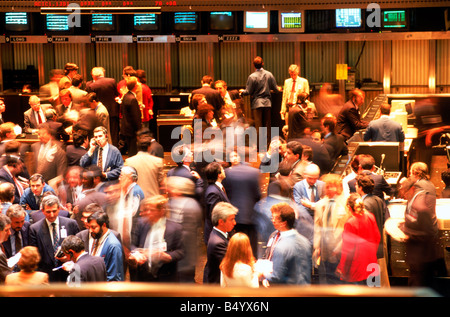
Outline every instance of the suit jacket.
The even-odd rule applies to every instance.
[[[24,192],[20,199],[20,205],[27,205],[31,208],[26,210],[30,213],[40,209],[40,207],[36,201],[36,198],[34,194],[31,190],[31,188],[27,188]],[[48,191],[49,191],[56,195],[52,187],[47,184],[45,184],[43,190],[43,194]]]
[[[40,210],[36,210],[30,213],[30,223],[32,224],[36,223],[46,217],[44,215],[42,210],[38,209]],[[70,214],[67,210],[61,209],[59,212],[59,216],[61,217],[70,218]]]
[[[36,173],[41,173],[47,183],[51,180],[59,176],[64,175],[67,167],[67,159],[65,151],[61,147],[58,142],[52,141],[48,142],[52,142],[51,147],[47,152],[47,153],[42,160],[39,160],[39,153],[41,149],[41,142],[37,142],[31,145],[32,152],[34,153],[34,160],[36,169]]]
[[[195,187],[196,197],[199,201],[202,201],[204,197],[205,186],[205,182],[204,181],[201,177],[197,179],[190,173],[191,169],[184,166],[178,166],[173,168],[167,172],[167,177],[176,176],[183,177],[187,178],[191,180],[195,183]],[[199,170],[197,172],[200,174]]]
[[[92,256],[87,253],[85,253],[78,257],[75,265],[78,265],[80,274],[80,282],[106,282],[107,280],[105,263],[102,257]]]
[[[255,217],[254,206],[261,198],[260,175],[261,175],[259,170],[245,163],[242,163],[235,166],[225,169],[226,177],[222,182],[222,183],[226,191],[226,194],[232,205],[239,209],[239,211],[236,216],[236,223],[241,224],[255,224]]]
[[[313,152],[312,162],[319,166],[320,170],[320,174],[322,175],[326,174],[330,172],[334,164],[330,157],[330,155],[326,147],[322,144],[314,141],[308,137],[304,137],[296,140],[303,144],[301,145],[306,145],[311,147]]]
[[[106,172],[106,180],[115,180],[119,177],[123,164],[124,164],[122,156],[119,150],[113,145],[109,143],[109,148],[104,167],[103,172]],[[88,151],[80,160],[80,166],[86,168],[92,165],[96,165],[98,158],[98,152],[99,150],[97,146],[92,156],[89,156]]]
[[[119,117],[120,110],[120,106],[115,100],[119,95],[117,88],[117,84],[114,78],[108,78],[105,77],[97,79],[96,81],[90,81],[86,83],[86,92],[95,92],[99,101],[107,108],[110,117]]]
[[[54,258],[54,254],[50,232],[47,223],[46,218],[44,218],[35,223],[30,226],[29,241],[29,245],[37,247],[41,257],[38,267],[38,271],[46,272],[49,276],[50,282],[55,281],[65,281],[67,274],[62,270],[54,271],[52,269],[62,264]],[[58,245],[61,245],[64,238],[60,236],[62,227],[66,229],[67,236],[71,235],[75,235],[79,232],[79,228],[75,220],[64,217],[58,216],[59,220],[59,240]]]
[[[78,166],[80,163],[81,157],[88,151],[83,147],[75,147],[74,145],[70,144],[66,147],[67,166]]]
[[[138,130],[140,129],[142,124],[141,113],[138,101],[135,96],[133,92],[129,91],[124,95],[122,100],[121,107],[121,111],[122,117],[120,121],[120,134],[126,136],[135,137]]]
[[[160,158],[152,155],[147,152],[140,151],[135,155],[130,157],[125,160],[124,165],[131,166],[135,168],[137,172],[138,176],[137,184],[143,189],[145,197],[149,197],[160,194],[160,188],[164,178],[164,161]]]
[[[4,284],[7,275],[8,275],[13,272],[12,271],[11,269],[8,265],[7,261],[7,257],[5,253],[0,249],[0,284]]]
[[[161,158],[164,159],[164,150],[163,146],[154,139],[152,139],[149,151],[150,154]]]
[[[98,125],[105,127],[107,131],[108,142],[111,143],[110,123],[109,117],[109,113],[106,107],[100,102],[99,102],[96,109],[95,108],[95,113],[97,120]]]
[[[338,157],[342,155],[343,156],[348,154],[348,148],[342,135],[333,133],[329,133],[331,134],[325,136],[323,140],[323,143],[325,147],[328,151],[332,162],[335,163]]]
[[[213,228],[211,219],[212,211],[215,205],[220,202],[225,202],[230,203],[228,196],[215,184],[210,184],[207,188],[205,192],[205,212],[204,235],[204,240],[205,244],[208,244],[209,236]]]
[[[346,140],[353,136],[357,130],[365,129],[368,125],[369,122],[361,120],[359,111],[356,107],[351,100],[344,104],[337,117],[336,133],[341,134]]]
[[[284,81],[281,109],[280,112],[284,113],[288,111],[288,107],[287,107],[293,84],[293,79],[290,77]],[[310,90],[309,87],[309,83],[307,79],[297,76],[295,83],[293,102],[295,104],[297,100],[298,95],[303,92],[307,93],[309,95]]]
[[[313,203],[317,203],[324,195],[324,190],[325,184],[322,180],[317,180],[315,187],[315,197],[314,201],[311,201],[309,186],[305,178],[304,180],[298,182],[294,185],[293,192],[293,196],[294,200],[297,204],[299,209],[301,209],[309,213],[314,218],[314,208],[308,208],[302,205],[301,200],[306,199]]]
[[[215,229],[214,228],[211,232],[207,246],[207,261],[204,269],[203,282],[205,284],[220,284],[220,264],[225,255],[228,245],[228,239]]]
[[[203,87],[196,89],[192,91],[192,97],[196,94],[204,94],[208,104],[210,104],[214,107],[216,115],[220,111],[222,107],[225,103],[219,92],[209,86],[203,86]]]
[[[121,238],[119,233],[110,229],[109,230],[110,232],[104,241],[101,251],[99,255],[104,261],[106,268],[107,281],[122,281],[125,279],[124,272],[124,251],[121,242]],[[89,238],[90,236],[89,229],[85,229],[76,234],[78,237],[83,240],[85,247],[85,251],[91,254],[89,247],[90,247]]]
[[[295,105],[297,106],[292,106],[289,108],[288,125],[288,139],[290,139],[301,138],[304,134],[305,127],[306,128],[310,126],[310,125],[305,113],[301,107],[302,106]]]
[[[29,232],[30,222],[25,221],[25,222],[20,231],[21,235],[22,243],[22,248],[29,245]],[[13,234],[14,236],[14,232],[15,231],[11,230],[11,234],[8,239],[4,242],[3,243],[4,250],[7,257],[8,258],[12,257],[14,255],[12,249],[12,243],[11,238]],[[21,250],[16,250],[16,253]]]
[[[4,167],[0,167],[0,183],[7,182],[13,184],[15,189],[14,193],[14,197],[13,204],[19,204],[20,202],[20,193],[14,180],[9,173],[5,170],[6,166],[3,168]]]
[[[27,133],[31,133],[31,130],[34,129],[38,129],[39,125],[39,123],[36,119],[35,115],[35,111],[31,108],[24,112],[24,132]],[[45,115],[44,115],[43,122],[45,122]],[[44,109],[40,108],[43,112],[44,113]]]
[[[381,175],[379,175],[369,171],[363,171],[364,174],[368,175],[373,179],[374,183],[374,188],[372,194],[373,194],[379,197],[383,200],[384,200],[384,193],[387,195],[392,195],[393,191],[392,187],[388,184],[385,178]],[[356,181],[356,177],[348,182],[348,187],[349,185],[350,192],[356,192],[356,186],[355,188]]]
[[[373,141],[396,142],[404,142],[405,138],[405,135],[401,124],[391,119],[387,115],[383,115],[378,119],[374,120],[369,123],[367,127],[363,137],[364,141]]]
[[[164,239],[167,245],[167,249],[165,252],[169,254],[172,258],[171,262],[162,264],[157,271],[155,276],[150,272],[148,264],[141,265],[137,267],[137,276],[139,281],[177,282],[177,264],[184,256],[184,250],[182,238],[182,229],[181,225],[172,221],[167,219],[164,235]],[[139,218],[138,221],[133,224],[131,235],[132,243],[131,249],[140,248],[144,248],[147,237],[151,228],[151,224],[144,218]]]
[[[385,220],[387,219],[387,207],[384,201],[379,197],[372,194],[369,194],[362,198],[366,209],[374,215],[380,235],[380,242],[378,246],[377,253],[377,258],[384,258],[383,245],[383,232]]]

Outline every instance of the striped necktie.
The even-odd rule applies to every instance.
[[[53,229],[53,249],[56,254],[56,251],[58,247],[59,240],[58,231],[56,227],[56,223],[52,223]]]

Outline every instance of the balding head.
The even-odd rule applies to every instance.
[[[320,168],[315,164],[308,164],[305,168],[303,175],[306,181],[310,186],[314,185],[320,176]]]

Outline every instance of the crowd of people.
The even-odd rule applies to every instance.
[[[412,164],[409,176],[398,192],[377,173],[373,157],[362,154],[352,159],[352,171],[347,175],[332,174],[332,170],[339,157],[348,154],[347,141],[357,130],[366,129],[365,139],[404,142],[404,134],[399,124],[389,121],[389,105],[383,105],[380,118],[369,123],[360,118],[359,109],[364,104],[364,92],[356,88],[337,114],[320,115],[309,97],[309,85],[296,64],[289,67],[290,78],[280,87],[258,56],[254,61],[255,72],[250,75],[245,89],[228,91],[226,82],[203,76],[200,88],[193,91],[188,106],[179,112],[193,118],[193,124],[187,127],[193,136],[171,149],[164,149],[153,137],[148,124],[153,117],[153,102],[144,71],[125,66],[121,82],[105,77],[105,70],[99,66],[92,69],[92,81],[85,82],[77,72],[78,66],[69,62],[63,71],[52,70],[50,83],[41,87],[40,93],[29,98],[30,109],[24,113],[24,132],[37,134],[39,140],[32,145],[16,140],[18,123],[6,122],[0,125],[2,164],[0,171],[0,200],[2,207],[0,218],[0,280],[6,284],[77,283],[100,281],[134,281],[213,284],[227,286],[267,287],[283,284],[356,284],[389,287],[387,260],[383,251],[383,233],[389,216],[388,201],[397,195],[408,200],[405,219],[397,228],[405,235],[395,238],[406,242],[411,286],[430,286],[435,272],[442,269],[443,255],[439,248],[435,209],[436,192],[428,177],[428,166],[420,162]],[[270,127],[271,91],[283,91],[281,117],[285,124],[283,136],[268,134],[266,151],[261,151],[255,161],[251,155],[257,148],[247,141],[231,146],[222,139],[202,138],[209,129],[226,133],[228,127],[235,127],[233,138],[245,138],[244,130],[250,127]],[[207,252],[201,281],[196,277],[202,248]],[[250,95],[252,112],[251,117],[243,111],[243,97]],[[219,154],[211,161],[198,153],[212,148]],[[177,166],[166,168],[164,152],[170,152]],[[24,164],[26,151],[34,153],[32,164]],[[267,192],[262,190],[262,178],[268,174]],[[196,135],[195,120],[201,121],[201,135]]]

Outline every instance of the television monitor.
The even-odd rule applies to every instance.
[[[27,12],[6,12],[5,15],[5,31],[10,32],[25,32],[30,31],[30,20]]]
[[[383,29],[390,30],[404,30],[408,28],[408,20],[407,11],[405,10],[399,9],[401,10],[383,10],[382,12],[381,21],[381,25]]]
[[[91,19],[91,31],[96,32],[111,32],[116,31],[116,25],[115,21],[116,17],[112,14],[92,14]]]
[[[46,17],[46,30],[52,32],[60,32],[69,31],[70,29],[68,20],[69,16],[65,14],[47,14]]]
[[[303,10],[301,11],[279,11],[278,16],[278,25],[279,33],[300,33],[304,32],[305,28],[305,14]]]
[[[159,18],[160,14],[149,13],[151,14],[134,14],[133,17],[133,29],[136,31],[140,31],[144,32],[149,31],[158,31],[159,29]]]
[[[270,12],[266,11],[244,11],[244,24],[243,31],[250,33],[261,33],[270,32]]]
[[[362,13],[361,9],[357,8],[347,8],[345,9],[336,9],[335,11],[335,15],[336,19],[335,24],[336,28],[347,28],[345,29],[352,28],[357,29],[362,27],[363,25],[362,17]]]
[[[354,153],[354,156],[362,154],[366,154],[370,155],[374,158],[376,166],[392,172],[396,171],[400,171],[400,142],[359,142],[357,148]]]
[[[235,13],[230,11],[214,11],[209,13],[209,31],[212,32],[225,32],[234,31],[235,29],[236,22]]]
[[[199,16],[197,12],[175,12],[174,14],[173,27],[174,31],[178,31],[182,32],[187,31],[187,32],[194,31],[198,31],[199,29],[200,22],[199,21]]]

